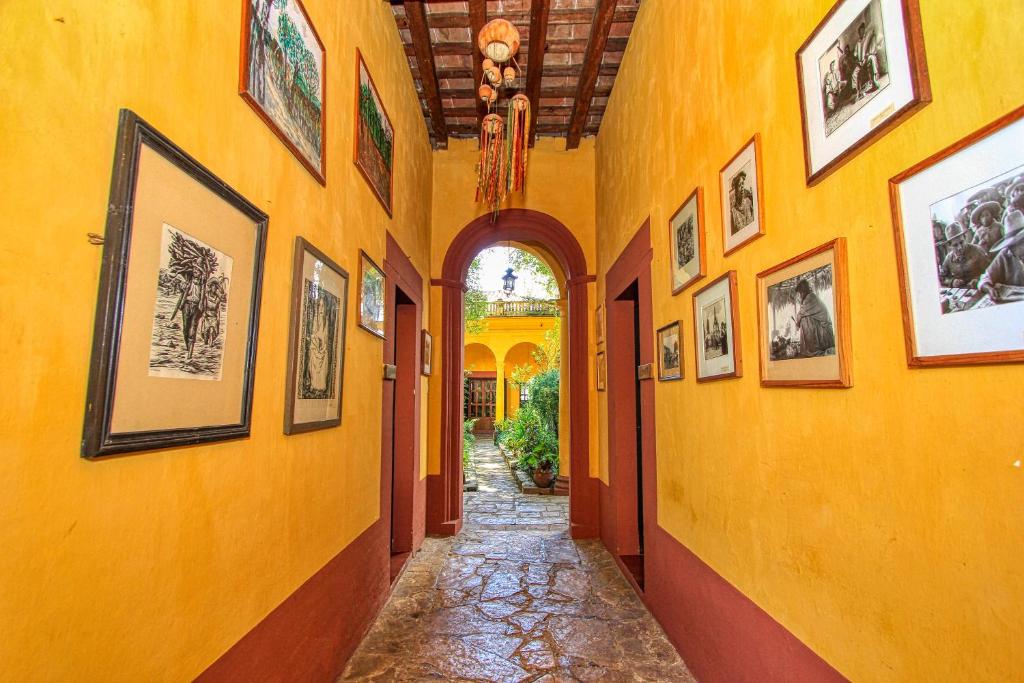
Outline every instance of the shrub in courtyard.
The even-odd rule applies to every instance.
[[[464,420],[463,433],[463,447],[462,451],[463,465],[464,470],[468,467],[472,450],[476,442],[476,438],[472,431],[476,421],[475,419]]]

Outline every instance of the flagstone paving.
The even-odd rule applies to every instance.
[[[568,496],[527,495],[520,492],[511,473],[497,447],[486,437],[479,437],[473,453],[477,471],[478,491],[464,493],[464,526],[468,529],[521,530],[560,530],[568,524]]]

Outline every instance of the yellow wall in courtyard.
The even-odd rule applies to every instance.
[[[545,317],[497,317],[483,319],[481,331],[465,333],[464,366],[466,370],[482,371],[487,370],[498,371],[495,418],[499,420],[513,414],[519,405],[518,391],[510,386],[508,398],[504,392],[504,381],[511,378],[511,373],[517,365],[531,365],[537,367],[531,353],[545,344],[545,333],[555,328],[558,319]],[[484,368],[484,361],[489,364]]]
[[[0,24],[0,133],[6,228],[0,252],[0,346],[7,356],[0,419],[4,427],[0,463],[0,614],[4,614],[0,677],[11,680],[151,681],[192,679],[379,517],[381,341],[355,327],[355,288],[360,247],[383,263],[386,230],[391,230],[425,278],[429,277],[432,155],[421,112],[390,7],[379,0],[350,0],[340,12],[336,1],[304,0],[327,51],[327,188],[318,184],[237,94],[242,2],[88,2],[4,2]],[[270,215],[256,371],[251,439],[139,454],[96,462],[80,460],[79,446],[102,248],[87,243],[86,232],[103,233],[118,113],[120,107],[130,107]],[[351,273],[343,422],[339,428],[286,437],[282,430],[293,243],[300,233]],[[356,46],[361,49],[396,128],[395,218],[390,221],[351,162]]]
[[[891,177],[1024,102],[1020,53],[1006,28],[1024,23],[1024,6],[1017,0],[965,3],[955,0],[924,0],[920,9],[935,101],[814,188],[806,188],[794,53],[832,5],[832,0],[687,2],[648,0],[641,7],[597,143],[598,268],[602,276],[647,216],[652,222],[655,326],[683,320],[686,380],[656,385],[659,524],[850,679],[861,681],[1020,680],[1024,671],[1019,635],[1024,624],[1024,586],[1021,560],[1023,471],[1012,463],[1022,457],[1019,396],[1024,366],[910,370],[906,365],[887,181]],[[854,388],[847,390],[763,389],[758,384],[755,273],[840,235],[849,239]],[[738,271],[744,378],[702,385],[694,382],[692,291],[670,296],[667,219],[697,184],[705,188],[709,280],[732,268]],[[723,259],[718,171],[756,131],[762,134],[767,235]],[[607,479],[606,439],[602,428],[601,473]],[[600,412],[604,421],[609,407],[602,393]]]

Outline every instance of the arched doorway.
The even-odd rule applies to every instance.
[[[464,318],[463,299],[466,275],[472,260],[483,248],[501,242],[511,241],[539,248],[556,261],[565,278],[564,286],[567,303],[568,348],[563,351],[563,365],[568,371],[570,474],[570,531],[574,538],[596,537],[598,532],[597,483],[590,475],[589,431],[588,284],[596,279],[588,273],[584,253],[578,242],[565,226],[550,215],[526,209],[510,209],[501,212],[494,223],[489,213],[472,221],[458,233],[447,250],[440,277],[431,281],[433,285],[442,287],[441,318],[441,381],[440,474],[428,476],[427,529],[431,534],[452,535],[459,532],[462,522],[462,475],[461,470]]]

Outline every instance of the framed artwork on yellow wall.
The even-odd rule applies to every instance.
[[[601,346],[605,341],[606,329],[605,310],[603,304],[597,306],[595,310],[595,334],[596,344]]]
[[[658,377],[659,381],[679,380],[683,378],[681,321],[675,321],[661,328],[657,332],[658,356]]]
[[[421,370],[421,374],[429,377],[432,373],[432,335],[424,328],[421,332],[421,352],[422,356],[421,361],[422,365]]]
[[[805,162],[808,185],[813,185],[932,100],[917,0],[839,0],[798,50],[796,57],[801,100]]]
[[[755,134],[733,158],[720,170],[720,184],[723,232],[724,255],[728,255],[743,246],[765,234],[763,203],[762,170],[760,136]]]
[[[601,351],[596,354],[595,359],[595,380],[596,390],[600,392],[605,392],[607,385],[607,365],[605,352]]]
[[[385,335],[385,274],[367,254],[360,249],[360,274],[358,294],[359,298],[359,326],[371,334],[383,339]]]
[[[672,294],[676,295],[705,276],[706,252],[705,244],[703,191],[699,186],[685,200],[669,221],[670,268],[672,281]]]
[[[737,271],[729,271],[693,294],[697,382],[705,382],[742,376],[742,355],[739,320],[737,309]]]
[[[357,48],[356,53],[356,79],[354,149],[354,162],[375,196],[390,218],[393,211],[393,171],[395,131],[361,53]]]

